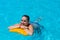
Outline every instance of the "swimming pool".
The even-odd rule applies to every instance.
[[[39,39],[44,40],[60,40],[60,0],[0,0],[0,40],[31,40],[35,39],[36,40],[41,40]],[[38,36],[38,34],[37,33],[32,36],[23,36],[19,34],[14,33],[10,33],[8,30],[8,27],[15,24],[20,22],[21,16],[25,14],[26,14],[30,16],[32,18],[29,20],[34,21],[38,18],[41,17],[41,21],[38,23],[44,26],[44,29],[42,29],[42,33]]]

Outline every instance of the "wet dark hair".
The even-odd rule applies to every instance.
[[[21,17],[26,17],[29,23],[30,17],[28,15],[24,15]]]

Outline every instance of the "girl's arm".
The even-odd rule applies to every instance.
[[[19,26],[19,24],[15,24],[15,25],[8,27],[8,29],[18,28]]]
[[[33,26],[31,25],[30,24],[29,29],[25,29],[26,32],[30,35],[34,34],[33,33]]]

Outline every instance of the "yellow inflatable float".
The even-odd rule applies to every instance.
[[[26,31],[24,29],[20,28],[16,28],[8,30],[11,32],[16,32],[23,35],[27,36],[28,35]]]

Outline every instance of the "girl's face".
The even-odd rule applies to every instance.
[[[28,25],[29,21],[28,23],[27,17],[22,17],[21,24],[26,25],[24,26]]]

